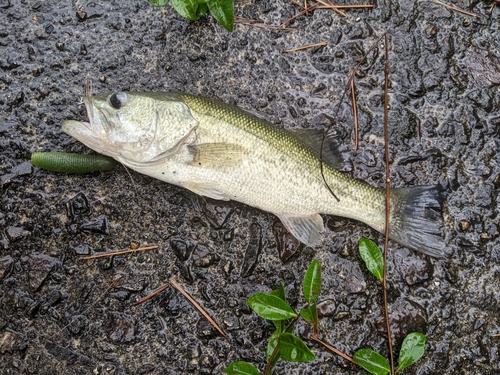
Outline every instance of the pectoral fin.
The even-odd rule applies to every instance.
[[[320,234],[324,231],[323,218],[318,214],[314,214],[307,216],[294,216],[283,214],[274,214],[278,216],[283,224],[291,233],[295,237],[301,242],[309,246],[317,246],[321,244],[322,235]]]
[[[201,144],[197,144],[187,145],[188,149],[193,156],[193,160],[187,164],[206,168],[220,168],[237,167],[242,163],[246,150],[244,147],[237,144],[227,143],[205,143]]]
[[[199,183],[191,182],[183,182],[182,186],[191,191],[197,194],[210,198],[218,200],[229,200],[229,198],[225,197],[216,187],[209,183],[205,183],[203,182]]]

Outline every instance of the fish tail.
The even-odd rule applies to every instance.
[[[438,258],[444,258],[445,243],[441,233],[442,217],[441,211],[444,198],[443,194],[444,190],[442,186],[439,185],[435,186],[423,186],[408,188],[391,189],[391,215],[389,233],[389,238],[413,250]]]

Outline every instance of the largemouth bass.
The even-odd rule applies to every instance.
[[[169,183],[183,187],[197,194],[219,200],[235,200],[274,214],[299,241],[310,246],[321,245],[324,226],[321,214],[335,215],[358,220],[383,233],[385,226],[385,191],[348,177],[331,166],[330,159],[326,154],[323,170],[326,181],[336,196],[331,194],[321,175],[319,152],[322,135],[317,130],[292,132],[275,127],[260,117],[237,107],[214,100],[181,93],[156,93],[119,92],[110,94],[84,97],[89,123],[70,120],[63,122],[62,130],[99,153],[110,156],[129,168]],[[440,188],[424,186],[391,190],[390,238],[408,248],[438,257],[443,257],[444,243],[440,231]]]

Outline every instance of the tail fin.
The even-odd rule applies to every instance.
[[[439,258],[444,258],[445,243],[440,229],[442,221],[441,211],[443,200],[443,188],[440,185],[436,186],[422,186],[409,188],[391,189],[391,213],[389,238],[411,249]]]

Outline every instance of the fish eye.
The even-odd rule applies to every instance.
[[[114,93],[114,94],[110,96],[109,101],[111,105],[114,109],[120,109],[124,103],[126,101],[127,97],[126,93],[122,92],[117,92],[119,93]]]

